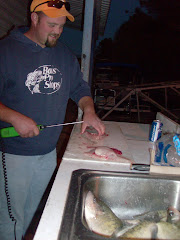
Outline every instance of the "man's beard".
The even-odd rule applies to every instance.
[[[54,35],[58,37],[57,38],[51,41],[48,40],[48,37],[45,43],[45,46],[48,47],[55,47],[56,46],[58,41],[59,35]]]

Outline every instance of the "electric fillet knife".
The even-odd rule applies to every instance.
[[[15,129],[14,127],[6,127],[8,128],[4,128],[0,129],[0,137],[3,138],[15,137],[19,136],[19,134]],[[40,129],[38,130],[44,130],[42,129],[53,127],[57,127],[62,126],[76,124],[85,122],[83,121],[78,121],[76,122],[65,123],[50,125],[38,125],[36,126]]]

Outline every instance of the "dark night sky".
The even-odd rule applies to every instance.
[[[139,0],[112,0],[109,14],[108,19],[105,30],[104,36],[100,36],[97,42],[97,44],[102,40],[105,38],[113,38],[114,35],[117,29],[126,21],[128,21],[130,15],[133,15],[135,8],[140,6],[139,4]],[[61,39],[65,44],[69,46],[72,51],[78,56],[82,55],[81,54],[82,40],[82,32],[68,28],[65,27]]]

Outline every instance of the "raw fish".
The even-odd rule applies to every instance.
[[[176,225],[166,222],[161,222],[157,223],[158,230],[156,239],[171,240],[180,240],[180,227],[179,229]]]
[[[168,213],[167,222],[175,224],[179,229],[180,227],[180,212],[175,208],[171,206],[170,208],[169,206],[167,213]]]
[[[88,152],[85,153],[87,154],[93,158],[97,159],[110,160],[116,161],[124,163],[133,163],[133,161],[124,157],[121,155],[121,151],[120,151],[116,149],[104,146],[100,146],[93,148]]]
[[[85,200],[84,209],[84,213],[85,219],[90,230],[97,234],[108,237],[112,236],[116,229],[118,228],[118,229],[123,227],[123,223],[122,222],[112,211],[105,203],[95,197],[91,191],[89,191],[86,196]]]
[[[117,157],[116,153],[110,148],[105,146],[100,146],[102,147],[96,147],[95,150],[95,154],[98,156],[103,157],[108,159],[110,158],[112,159]]]
[[[102,236],[107,237],[112,237],[113,239],[130,240],[176,240],[180,240],[180,213],[177,209],[170,206],[167,210],[162,210],[147,212],[143,214],[134,216],[133,219],[119,219],[106,204],[99,199],[95,197],[91,191],[88,191],[85,198],[84,207],[84,216],[87,224],[90,230],[95,233]],[[115,156],[110,150],[110,155]]]
[[[157,232],[157,227],[155,223],[154,222],[146,221],[142,221],[141,223],[135,226],[129,230],[128,230],[122,235],[121,235],[119,239],[130,239],[134,240],[137,239],[141,240],[143,239],[147,239],[152,240],[150,239],[155,239]]]
[[[162,221],[167,221],[168,213],[168,211],[166,210],[160,210],[156,211],[152,211],[146,212],[142,214],[133,216],[134,217],[132,218],[137,220],[138,219],[142,221],[144,220],[149,221],[157,222]]]
[[[97,131],[97,130],[92,127],[88,127],[87,129],[86,127],[86,131],[82,134],[83,137],[89,140],[93,143],[97,143],[98,141],[102,140],[107,136],[109,135],[105,133],[103,135],[99,135]]]

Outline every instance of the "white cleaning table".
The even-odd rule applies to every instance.
[[[106,146],[115,148],[121,150],[123,155],[124,156],[133,160],[137,163],[141,163],[150,164],[150,158],[149,149],[153,146],[148,140],[150,125],[146,124],[115,122],[105,121],[106,131],[107,136],[98,141],[91,141],[84,137],[80,133],[80,125],[75,125],[74,127],[66,150],[59,168],[49,196],[44,210],[38,227],[35,235],[34,240],[57,240],[61,224],[70,182],[73,170],[84,169],[100,170],[109,171],[130,172],[130,165],[118,162],[100,160],[94,159],[83,153],[89,151],[90,147],[99,146]]]

